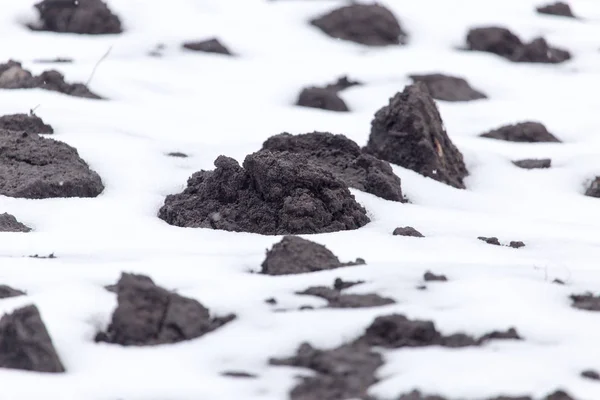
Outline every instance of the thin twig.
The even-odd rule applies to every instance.
[[[111,51],[113,46],[111,45],[107,51],[98,61],[95,65],[87,82],[86,81],[86,86],[88,86],[94,76],[96,70],[102,61],[108,56]]]
[[[39,104],[34,107],[35,108],[30,109],[30,115],[33,116],[35,115],[35,110],[40,107],[41,104]]]

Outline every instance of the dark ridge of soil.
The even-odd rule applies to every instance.
[[[537,7],[536,6],[536,11],[541,14],[559,16],[572,18],[576,18],[571,9],[568,3],[561,2],[553,3]]]
[[[426,271],[423,277],[424,281],[428,282],[433,281],[439,281],[444,282],[448,281],[447,277],[444,275],[438,275],[433,273],[429,271]]]
[[[40,25],[29,25],[29,29],[40,31],[48,31],[65,33],[88,34],[96,35],[99,34],[114,34],[122,32],[122,26],[119,17],[112,13],[106,3],[100,0],[44,0],[34,6],[40,14]]]
[[[29,258],[42,259],[55,259],[57,258],[54,253],[50,253],[49,255],[45,256],[41,256],[37,254],[31,255],[30,254]]]
[[[594,178],[594,179],[590,184],[585,193],[585,195],[591,197],[600,198],[600,176],[598,176]]]
[[[17,114],[13,114],[5,115],[0,117],[0,129],[4,129],[16,131],[22,131],[31,134],[53,134],[54,132],[53,128],[49,125],[44,123],[44,121],[39,117],[33,114],[26,114],[21,113]]]
[[[341,289],[337,289],[334,282],[334,287],[332,288],[321,286],[310,287],[302,292],[297,292],[298,295],[309,295],[322,298],[328,301],[327,307],[332,308],[360,308],[375,307],[393,304],[396,303],[394,299],[383,297],[375,293],[369,294],[344,294]]]
[[[63,197],[96,197],[105,189],[99,175],[88,167],[85,161],[80,158],[76,149],[64,143],[40,136],[0,129],[0,194],[10,197],[36,199]]]
[[[333,284],[334,289],[339,291],[361,284],[365,282],[363,281],[344,281],[340,278],[336,278],[334,281],[334,286]]]
[[[38,88],[61,93],[73,96],[94,99],[102,99],[101,97],[90,91],[86,85],[81,83],[70,84],[65,82],[64,77],[61,73],[55,70],[48,70],[43,72],[39,75],[35,76],[29,71],[23,68],[20,62],[11,60],[0,65],[0,89],[29,89]]]
[[[316,375],[302,378],[300,382],[290,393],[290,400],[342,400],[359,398],[364,399],[368,398],[367,391],[369,387],[377,382],[375,371],[384,363],[381,355],[369,349],[369,347],[359,343],[346,344],[333,349],[325,350],[316,349],[307,343],[303,343],[297,350],[296,355],[288,358],[274,358],[269,361],[270,365],[302,367],[314,371]]]
[[[342,91],[350,87],[362,85],[361,81],[356,81],[352,80],[346,76],[340,76],[336,82],[329,84],[325,85],[325,89],[332,90],[337,92]]]
[[[570,297],[572,301],[572,307],[583,310],[590,311],[600,311],[600,296],[595,296],[590,292],[578,295],[571,295]]]
[[[117,344],[124,346],[146,346],[180,342],[197,338],[222,326],[235,318],[234,314],[223,317],[211,318],[209,310],[196,300],[184,297],[156,285],[150,278],[146,276],[123,273],[116,286],[118,306],[113,313],[111,322],[106,332],[99,332],[96,336],[95,341]]]
[[[545,169],[551,167],[551,159],[525,159],[521,160],[513,161],[513,164],[520,168],[527,169]]]
[[[226,55],[232,55],[229,49],[225,46],[216,38],[211,38],[211,39],[199,41],[187,42],[183,43],[182,47],[189,50],[194,51]]]
[[[30,232],[32,229],[18,221],[13,215],[6,213],[2,213],[0,216],[0,232],[24,232],[22,233]]]
[[[330,37],[350,41],[369,46],[380,46],[404,44],[407,35],[402,29],[398,20],[390,10],[378,4],[352,4],[334,10],[326,14],[311,20],[310,24],[318,28]]]
[[[250,379],[257,378],[257,375],[241,371],[226,371],[221,373],[222,377],[223,376],[238,378],[245,378]]]
[[[481,236],[477,238],[487,243],[488,244],[499,246],[505,246],[500,243],[500,242],[497,237],[487,237]],[[511,241],[507,246],[509,247],[519,249],[517,248],[525,247],[525,243],[521,241]]]
[[[365,154],[355,142],[340,134],[336,135],[326,132],[313,132],[299,135],[292,135],[288,133],[284,133],[270,137],[263,144],[262,150],[296,154],[314,164],[329,171],[337,178],[344,182],[347,186],[370,193],[387,200],[405,202],[401,187],[401,180],[394,173],[389,163],[378,159],[369,154]]]
[[[26,293],[20,290],[12,288],[12,287],[5,285],[0,284],[0,299],[3,299],[15,297],[26,295]]]
[[[298,274],[338,268],[348,266],[361,265],[365,263],[363,259],[358,259],[354,262],[343,263],[329,250],[323,245],[295,236],[284,236],[281,241],[273,245],[271,249],[266,252],[266,257],[261,266],[262,268],[261,273],[269,275],[279,275]]]
[[[468,174],[462,155],[451,141],[446,132],[436,104],[422,83],[418,82],[408,86],[389,100],[388,104],[376,112],[371,124],[371,131],[368,143],[365,148],[366,152],[386,161],[415,171],[422,175],[450,185],[457,188],[465,188],[463,180]]]
[[[37,59],[32,62],[39,63],[43,63],[41,64],[50,63],[72,63],[74,60],[70,58],[66,58],[59,57],[52,59]]]
[[[181,193],[167,196],[158,214],[159,218],[172,225],[184,227],[195,227],[273,235],[323,233],[357,229],[370,222],[365,209],[357,202],[344,183],[328,171],[298,155],[260,151],[246,156],[242,167],[232,158],[220,156],[215,160],[215,170],[195,172],[189,179],[187,188]]]
[[[418,390],[414,390],[411,392],[407,393],[400,396],[397,400],[451,400],[444,397],[436,395],[426,395]],[[574,400],[572,397],[562,390],[558,390],[548,395],[540,400]],[[489,398],[486,400],[533,400],[533,398],[529,396],[499,396],[497,397]]]
[[[565,50],[549,46],[545,39],[541,38],[535,38],[529,43],[524,43],[513,33],[509,30],[501,27],[490,26],[486,27],[472,28],[467,35],[467,46],[469,50],[476,51],[489,52],[503,57],[511,61],[516,62],[547,63],[560,63],[568,60],[572,57],[569,52]]]
[[[168,156],[178,158],[187,158],[188,156],[187,154],[180,152],[171,152],[167,154]]]
[[[394,229],[393,234],[393,235],[398,236],[402,236],[417,237],[421,238],[425,236],[422,234],[414,228],[409,226],[405,226],[407,227],[398,227]]]
[[[346,112],[350,111],[343,99],[338,95],[336,91],[325,88],[315,87],[307,87],[301,91],[295,104],[298,106],[321,109],[326,110],[340,112]]]
[[[9,314],[4,314],[0,320],[0,368],[5,368],[48,373],[63,373],[65,369],[55,349],[51,338],[36,306],[30,305],[18,309]]]
[[[436,74],[414,75],[408,76],[415,82],[422,82],[425,86],[433,98],[438,100],[454,102],[464,102],[482,99],[486,99],[488,97],[481,92],[471,87],[469,83],[463,78],[437,73]]]
[[[593,370],[589,369],[591,370],[586,370],[582,371],[580,375],[585,378],[592,380],[600,381],[600,373],[596,372],[598,371]]]
[[[508,141],[517,142],[537,143],[544,142],[552,142],[559,143],[561,141],[548,131],[544,125],[538,122],[531,122],[529,121],[505,126],[489,131],[480,135],[482,137]]]

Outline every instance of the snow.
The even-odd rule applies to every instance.
[[[51,137],[76,147],[79,153],[102,178],[106,188],[99,198],[28,200],[0,196],[0,212],[9,212],[36,231],[26,234],[2,233],[0,244],[0,282],[28,292],[28,296],[0,300],[0,314],[30,303],[37,304],[68,373],[55,375],[0,369],[0,399],[123,400],[285,399],[301,369],[268,366],[268,358],[290,356],[303,340],[321,347],[333,347],[358,336],[374,317],[397,311],[413,318],[432,319],[443,333],[464,332],[475,335],[514,326],[525,339],[521,342],[494,342],[480,348],[454,350],[438,348],[386,350],[386,365],[377,372],[382,379],[371,391],[385,400],[416,388],[454,398],[478,398],[502,394],[542,396],[560,387],[582,400],[600,399],[600,384],[578,377],[582,369],[600,369],[600,350],[597,344],[600,315],[570,308],[569,294],[600,289],[600,200],[583,196],[587,182],[600,172],[600,98],[595,94],[600,77],[600,3],[596,0],[571,0],[572,9],[583,21],[536,15],[532,0],[380,1],[397,14],[411,39],[407,46],[372,49],[326,37],[305,21],[340,5],[342,1],[190,0],[153,1],[111,0],[107,3],[124,21],[126,33],[94,37],[29,31],[22,23],[36,19],[32,0],[2,0],[0,60],[16,59],[36,73],[55,67],[71,82],[87,81],[97,61],[111,48],[96,72],[89,88],[110,100],[94,101],[38,90],[0,91],[0,114],[27,112],[32,109],[56,130]],[[394,167],[412,204],[392,203],[352,189],[373,220],[360,230],[310,236],[345,261],[363,257],[368,265],[296,276],[270,277],[257,274],[266,250],[281,237],[172,227],[155,216],[166,195],[180,191],[193,171],[210,168],[220,153],[242,160],[272,134],[320,131],[342,133],[362,145],[366,143],[373,114],[409,82],[407,74],[441,72],[463,76],[491,99],[468,103],[438,103],[448,133],[463,155],[470,171],[465,190],[455,189],[400,167]],[[94,333],[108,324],[117,299],[102,286],[114,283],[122,271],[148,274],[158,284],[199,300],[216,314],[236,313],[239,319],[199,339],[174,345],[135,348],[93,343]],[[514,64],[491,54],[458,51],[470,27],[490,24],[506,25],[525,40],[543,34],[551,44],[571,49],[574,60],[560,65]],[[370,309],[275,312],[264,300],[274,296],[281,308],[324,304],[320,299],[292,294],[311,285],[330,285],[335,277],[368,282],[349,290],[358,293],[375,292],[398,300],[395,305]],[[344,74],[367,84],[341,93],[352,113],[337,113],[292,106],[302,86],[329,82]],[[483,131],[525,119],[541,121],[565,143],[533,144],[503,142],[475,137]],[[229,57],[183,51],[180,43],[216,36],[237,55]],[[552,157],[552,169],[527,171],[512,166],[511,159]],[[498,236],[501,242],[522,239],[528,246],[519,250],[487,245],[477,236]],[[428,284],[428,290],[416,290],[426,270],[449,276],[449,282]],[[391,236],[394,227],[411,225],[426,235],[425,239]],[[258,379],[233,379],[218,375],[229,370],[257,373]],[[33,59],[73,57],[73,64],[35,64]],[[147,56],[159,42],[167,45],[162,58]],[[190,154],[189,158],[166,157],[173,150]],[[26,256],[52,254],[56,259],[35,259]],[[566,281],[566,286],[550,284],[556,278]]]

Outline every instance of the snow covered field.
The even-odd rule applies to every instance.
[[[405,46],[370,47],[329,37],[306,22],[346,2],[298,0],[111,0],[106,3],[122,19],[124,32],[116,35],[85,35],[32,31],[24,25],[37,19],[34,1],[3,0],[0,12],[0,64],[13,58],[35,73],[57,68],[69,82],[86,82],[101,57],[110,50],[98,67],[88,87],[106,100],[85,99],[39,89],[0,90],[0,115],[34,112],[55,129],[52,138],[70,144],[102,179],[106,189],[97,198],[58,198],[37,200],[0,196],[0,212],[12,213],[33,232],[0,234],[0,283],[25,291],[27,295],[0,300],[0,315],[33,303],[39,310],[67,372],[59,375],[0,368],[0,399],[113,400],[282,400],[308,370],[268,365],[271,357],[290,357],[303,341],[319,348],[332,348],[358,337],[376,316],[398,312],[411,318],[433,320],[442,334],[464,332],[474,336],[515,326],[524,341],[492,341],[484,346],[454,349],[437,346],[382,350],[386,364],[376,372],[380,380],[368,392],[378,399],[392,400],[413,389],[454,399],[477,400],[501,395],[539,398],[561,388],[578,400],[600,400],[600,382],[580,377],[581,370],[600,370],[600,313],[571,308],[570,294],[600,291],[600,199],[583,195],[591,180],[600,173],[600,1],[570,0],[579,20],[536,14],[533,0],[381,0],[399,19],[409,38]],[[462,76],[489,98],[470,102],[437,102],[447,133],[463,155],[469,173],[462,191],[393,164],[409,203],[392,202],[352,188],[356,200],[365,207],[372,222],[357,230],[302,236],[325,246],[343,261],[363,258],[367,264],[299,275],[269,276],[258,274],[266,251],[282,237],[171,226],[156,216],[167,195],[181,192],[194,171],[214,169],[213,162],[222,153],[241,162],[269,137],[284,132],[295,134],[322,131],[345,135],[363,147],[367,142],[374,113],[411,82],[407,75],[437,72]],[[103,286],[115,283],[122,272],[146,274],[161,286],[200,301],[216,315],[237,314],[237,319],[199,338],[174,344],[140,347],[94,343],[94,335],[107,327],[118,300]],[[514,63],[491,53],[462,51],[468,29],[482,25],[506,26],[527,42],[538,35],[572,53],[572,60],[559,64]],[[304,305],[323,306],[323,299],[294,294],[311,286],[329,286],[335,278],[367,281],[348,292],[375,293],[395,299],[397,304],[374,308],[295,310]],[[294,106],[302,87],[328,84],[344,74],[364,83],[339,93],[351,111],[346,113]],[[563,143],[519,143],[478,137],[482,132],[528,119],[542,122]],[[182,42],[216,37],[234,53],[234,57],[183,50]],[[551,169],[517,169],[511,161],[526,158],[552,158]],[[497,236],[501,242],[523,241],[527,247],[516,249],[485,244],[477,236]],[[416,227],[425,238],[392,236],[393,229],[404,226]],[[447,275],[448,282],[428,282],[426,291],[419,289],[426,271]],[[257,375],[253,380],[222,376],[223,371],[242,371]],[[72,58],[74,63],[42,64],[35,59]],[[165,45],[160,57],[148,55],[160,42]],[[184,152],[188,158],[167,157],[168,152]],[[277,298],[277,307],[264,303],[269,298]],[[30,258],[52,254],[57,258]]]

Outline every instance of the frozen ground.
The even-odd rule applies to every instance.
[[[30,31],[22,25],[37,18],[30,0],[3,0],[0,15],[0,60],[16,59],[36,73],[50,66],[32,62],[41,58],[72,57],[75,63],[51,65],[65,74],[68,81],[86,81],[98,60],[112,46],[109,56],[99,65],[89,88],[110,100],[93,101],[40,90],[0,91],[0,114],[26,112],[39,105],[35,113],[55,128],[54,138],[74,146],[107,186],[99,198],[30,200],[0,197],[0,212],[11,213],[35,231],[28,234],[2,233],[0,243],[0,282],[26,291],[29,295],[0,301],[0,314],[30,303],[37,304],[68,373],[52,374],[0,370],[0,399],[122,400],[286,399],[299,370],[268,366],[269,357],[291,355],[303,340],[319,347],[332,347],[358,336],[375,316],[397,311],[414,318],[433,319],[443,333],[462,331],[475,335],[513,325],[526,340],[519,342],[494,342],[483,347],[454,350],[440,348],[404,349],[385,352],[386,365],[377,372],[382,381],[370,389],[373,395],[390,400],[402,392],[419,389],[453,398],[477,399],[500,394],[541,396],[562,387],[578,400],[600,399],[600,384],[578,376],[583,369],[600,369],[600,314],[572,309],[568,295],[600,288],[600,199],[582,196],[588,181],[600,172],[600,3],[596,0],[572,0],[570,4],[583,21],[537,15],[532,0],[381,1],[396,13],[411,38],[406,47],[371,48],[331,39],[307,24],[308,19],[340,5],[342,1],[190,0],[151,1],[111,0],[107,3],[122,18],[126,31],[122,35],[86,36]],[[272,277],[249,273],[259,270],[266,250],[281,237],[173,227],[155,217],[167,194],[179,192],[192,172],[209,168],[220,153],[242,161],[245,155],[258,150],[265,139],[280,132],[301,133],[319,130],[344,134],[362,145],[366,143],[373,114],[409,82],[408,73],[444,72],[464,76],[490,99],[466,103],[438,103],[448,133],[463,154],[470,173],[463,191],[394,166],[411,204],[393,203],[352,189],[373,221],[359,230],[311,236],[345,261],[363,257],[367,265],[296,276]],[[199,339],[172,345],[136,348],[93,343],[94,333],[108,323],[117,299],[102,286],[114,283],[122,271],[149,274],[158,284],[197,299],[217,314],[236,313],[239,319]],[[540,34],[574,54],[573,60],[559,65],[514,64],[492,54],[457,51],[470,27],[494,23],[507,26],[526,40]],[[353,292],[374,292],[397,299],[396,305],[362,310],[323,310],[276,313],[263,300],[276,296],[281,307],[323,303],[319,299],[292,294],[311,285],[330,284],[335,277],[367,280]],[[341,93],[352,112],[338,113],[292,106],[301,87],[329,82],[343,74],[367,83]],[[541,120],[564,144],[516,143],[477,138],[482,131],[525,119]],[[220,39],[238,56],[230,57],[182,51],[180,43],[214,36]],[[511,159],[552,157],[552,169],[530,171],[513,167]],[[501,241],[522,240],[528,245],[520,250],[491,246],[476,239],[480,236],[498,236]],[[417,290],[425,270],[447,275],[450,282],[429,284],[427,290]],[[415,226],[426,238],[391,236],[395,226]],[[238,379],[219,376],[229,369],[258,374],[258,379]],[[147,56],[158,42],[167,45],[162,58]],[[56,259],[31,259],[27,255],[55,253]],[[166,157],[171,151],[184,151],[189,159]],[[566,282],[563,286],[550,283],[556,278]]]

